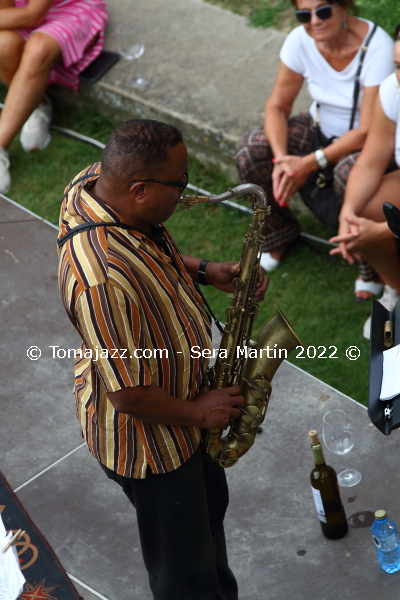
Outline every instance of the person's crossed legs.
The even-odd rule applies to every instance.
[[[41,32],[35,33],[25,42],[20,34],[13,30],[0,31],[0,78],[9,88],[0,117],[0,191],[6,191],[10,183],[10,177],[8,171],[9,163],[7,149],[19,130],[43,98],[48,83],[51,66],[62,60],[61,50],[57,41],[48,34]]]
[[[365,246],[361,252],[362,256],[373,266],[384,282],[400,294],[400,260],[397,240],[391,236],[384,239],[379,239]],[[359,216],[373,221],[377,223],[382,223],[386,221],[382,208],[384,202],[390,202],[398,208],[400,208],[400,168],[384,175],[381,184],[373,198],[368,202]]]

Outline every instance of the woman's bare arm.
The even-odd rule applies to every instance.
[[[379,95],[376,99],[371,127],[363,149],[350,174],[346,187],[346,194],[341,213],[342,219],[346,214],[355,214],[362,216],[363,210],[368,201],[376,194],[393,153],[395,145],[395,138],[396,124],[387,118],[382,108]],[[383,220],[383,215],[381,215],[379,220]]]
[[[392,235],[384,221],[384,216],[382,210],[382,200],[373,200],[382,183],[383,177],[394,151],[396,124],[387,118],[383,111],[379,96],[378,95],[374,109],[371,128],[363,149],[351,172],[347,182],[345,199],[340,214],[338,235],[331,239],[332,242],[339,243],[339,247],[329,253],[336,254],[341,253],[343,257],[351,263],[355,262],[350,249],[353,240],[352,233],[356,232],[359,238],[359,228],[353,226],[358,217],[366,217],[374,222],[372,232],[375,238],[384,239]]]
[[[302,76],[292,71],[281,62],[275,86],[265,108],[264,133],[270,144],[276,159],[287,155],[287,120],[289,116],[295,99],[300,90],[303,80]],[[334,164],[347,155],[362,148],[371,124],[374,104],[378,93],[379,86],[365,87],[360,109],[360,121],[358,127],[346,133],[323,150],[330,164]]]
[[[287,142],[288,132],[287,121],[290,115],[293,104],[301,88],[303,81],[303,76],[291,70],[281,60],[280,62],[277,77],[273,90],[265,106],[264,133],[271,147],[275,157],[280,157],[287,154]]]
[[[14,7],[14,0],[0,0],[0,10],[4,8]]]
[[[40,24],[44,19],[51,5],[53,0],[30,0],[26,6],[17,8],[14,6],[14,2],[9,2],[9,0],[0,0],[0,30],[9,30],[34,26]]]

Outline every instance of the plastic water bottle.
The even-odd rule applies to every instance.
[[[386,511],[382,510],[377,510],[375,513],[375,520],[371,528],[374,543],[379,564],[383,570],[389,573],[393,573],[400,570],[400,543],[396,525],[387,516]]]

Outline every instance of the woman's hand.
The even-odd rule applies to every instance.
[[[305,182],[310,173],[318,168],[315,158],[314,153],[303,157],[288,155],[279,158],[273,159],[274,164],[274,168],[272,176],[274,197],[281,206],[288,206],[290,200],[296,191],[298,191]]]
[[[332,255],[341,253],[343,257],[352,265],[354,262],[354,258],[360,258],[358,252],[362,251],[365,247],[387,236],[388,228],[386,223],[378,223],[372,220],[354,215],[346,215],[343,220],[343,225],[339,229],[338,235],[333,237],[330,241],[334,243],[339,243],[339,247],[329,252]]]
[[[349,262],[350,264],[354,264],[354,259],[351,253],[348,251],[346,243],[347,239],[353,239],[354,236],[351,232],[351,227],[348,218],[352,219],[352,218],[357,216],[348,210],[345,214],[343,207],[339,217],[339,223],[338,234],[329,240],[333,243],[337,243],[340,245],[329,253],[333,255],[341,254],[343,258]],[[347,238],[347,236],[351,236],[351,238]],[[359,233],[357,231],[353,233]]]
[[[52,4],[53,0],[28,0],[26,5],[19,7],[15,7],[13,2],[11,3],[6,0],[0,4],[0,30],[16,29],[36,26],[43,22]]]

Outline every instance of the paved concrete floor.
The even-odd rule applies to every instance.
[[[181,128],[190,151],[203,161],[215,163],[237,179],[233,158],[235,144],[243,135],[262,125],[264,105],[274,85],[280,49],[286,34],[270,29],[249,27],[245,18],[200,0],[108,0],[109,20],[106,33],[105,48],[117,52],[115,29],[119,23],[131,21],[139,25],[146,45],[144,55],[137,61],[120,60],[97,84],[83,84],[79,97],[75,99],[60,88],[62,99],[94,103],[103,111],[120,120],[136,117],[156,118],[176,125]],[[139,90],[132,89],[131,82],[133,73],[141,73],[151,80],[148,86]],[[294,107],[294,113],[308,109],[310,102],[307,92],[303,89]]]
[[[400,573],[388,576],[378,566],[368,526],[373,510],[385,507],[393,519],[400,523],[398,456],[400,442],[398,430],[386,439],[369,422],[365,408],[288,363],[283,363],[273,382],[273,394],[262,434],[258,436],[255,447],[234,467],[227,472],[231,493],[231,501],[226,520],[227,539],[231,564],[239,582],[241,599],[317,600],[375,598],[396,599],[400,589]],[[0,433],[1,469],[33,520],[47,538],[69,574],[94,591],[75,584],[86,600],[94,600],[100,596],[110,600],[150,600],[147,578],[141,559],[134,511],[116,485],[109,482],[82,443],[72,399],[73,374],[72,359],[53,359],[51,345],[74,349],[80,342],[65,314],[58,293],[56,278],[57,263],[55,247],[56,229],[0,197],[0,310],[2,329],[0,367],[2,383]],[[321,429],[323,415],[327,410],[340,407],[348,413],[355,432],[355,445],[348,458],[348,463],[362,472],[363,480],[357,487],[341,492],[350,525],[348,537],[335,542],[326,540],[321,533],[310,490],[309,478],[312,462],[307,433],[312,428]],[[36,361],[29,361],[25,352],[32,344],[41,347],[42,357]],[[339,471],[343,465],[342,458],[326,453],[328,462]]]

